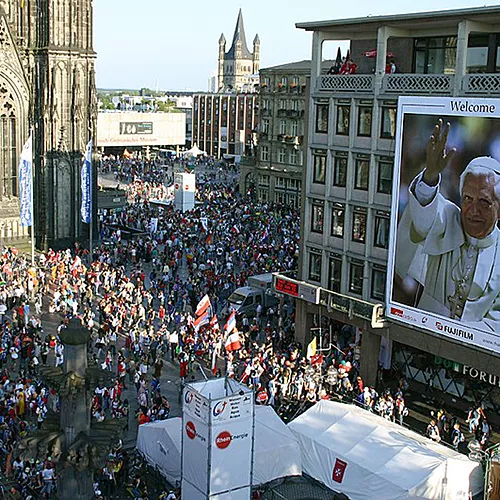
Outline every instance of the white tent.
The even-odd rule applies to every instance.
[[[276,414],[271,407],[256,406],[255,417],[255,439],[253,485],[260,485],[282,477],[298,475],[302,474],[302,467],[299,443],[292,433]],[[178,417],[161,421],[140,425],[136,447],[143,453],[150,464],[160,470],[171,484],[181,483],[181,427],[182,419]]]
[[[483,488],[483,481],[481,467],[464,456],[400,426],[358,407],[329,401],[321,401],[287,425],[299,440],[302,452],[303,470],[335,491],[344,493],[352,500],[368,499],[393,500],[408,498],[449,500],[469,499],[469,492],[473,495],[480,493]]]
[[[197,145],[196,143],[195,143],[192,148],[182,153],[182,155],[187,156],[192,156],[196,157],[202,155],[206,155],[206,152],[201,150]]]

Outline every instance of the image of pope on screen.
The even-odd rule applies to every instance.
[[[397,302],[448,318],[487,332],[500,334],[500,231],[497,226],[500,215],[500,163],[495,157],[500,158],[500,132],[497,119],[462,117],[426,116],[409,116],[404,126],[399,197],[399,219],[396,235],[395,258],[395,272],[393,278],[392,299]]]

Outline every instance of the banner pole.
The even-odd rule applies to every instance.
[[[32,222],[31,227],[31,263],[34,267],[35,243],[35,225],[34,202],[35,175],[35,166],[33,160],[33,142],[34,132],[33,128],[30,134],[32,138],[31,165],[31,193],[30,195],[31,213]]]

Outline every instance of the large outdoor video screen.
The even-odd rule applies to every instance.
[[[476,99],[402,97],[399,101],[387,286],[387,316],[391,319],[449,337],[461,342],[500,352],[500,232],[498,225],[500,206],[500,100]]]

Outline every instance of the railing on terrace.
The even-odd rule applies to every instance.
[[[364,74],[362,75],[323,75],[319,77],[319,85],[318,90],[323,91],[348,92],[361,92],[372,93],[374,90],[374,75]]]
[[[468,93],[489,95],[494,94],[500,94],[500,74],[467,74],[462,80],[462,91],[467,94]]]
[[[453,89],[454,75],[436,74],[389,74],[384,76],[382,83],[382,92],[388,93],[407,94],[450,94]]]

